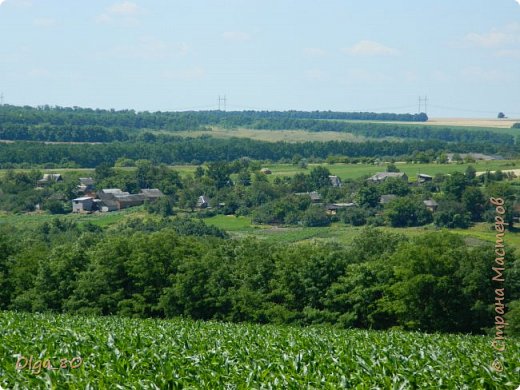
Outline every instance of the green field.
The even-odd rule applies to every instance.
[[[447,174],[455,172],[464,172],[469,165],[474,166],[477,171],[487,171],[516,169],[520,168],[520,160],[496,160],[494,161],[479,161],[469,164],[424,164],[398,163],[396,165],[400,171],[404,172],[411,178],[415,178],[419,173],[428,174],[433,176],[439,173]],[[297,173],[307,173],[315,166],[322,165],[329,169],[331,173],[338,176],[343,179],[353,179],[368,175],[372,175],[378,172],[382,172],[386,171],[386,164],[377,165],[369,164],[308,164],[307,170],[291,164],[265,164],[264,166],[272,170],[272,176],[291,176]]]
[[[492,336],[443,335],[393,331],[342,330],[325,327],[296,327],[200,322],[179,319],[163,320],[30,314],[0,312],[0,385],[5,388],[34,389],[182,389],[336,389],[340,388],[365,389],[516,389],[520,382],[520,339],[509,338],[503,357],[496,356],[491,346]],[[489,366],[498,357],[503,367],[502,372],[497,372]],[[60,358],[69,360],[65,368],[59,368]],[[47,358],[46,368],[38,368],[37,360],[42,365]],[[29,370],[29,360],[32,355],[33,359]]]

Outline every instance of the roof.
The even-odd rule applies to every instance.
[[[338,176],[333,175],[329,175],[329,180],[330,178],[331,183],[334,187],[338,187],[341,186],[341,181]]]
[[[141,194],[145,196],[146,197],[151,198],[162,197],[165,195],[158,189],[141,189]]]
[[[379,172],[369,178],[368,180],[377,181],[382,181],[390,177],[393,178],[402,178],[407,176],[404,172]]]
[[[86,178],[79,178],[79,180],[80,184],[85,185],[93,185],[95,182],[93,178],[88,177]]]
[[[431,207],[437,207],[438,205],[438,204],[435,200],[429,199],[428,200],[424,200],[423,203],[426,205],[424,206]]]
[[[321,196],[318,192],[314,191],[312,192],[310,192],[309,195],[312,200],[321,200]]]
[[[433,177],[429,175],[425,174],[419,174],[418,177],[424,178],[433,179]]]
[[[92,200],[93,202],[94,198],[91,197],[87,197],[87,196],[85,197],[81,197],[73,199],[73,201],[83,201]]]
[[[44,174],[42,179],[38,180],[40,182],[57,181],[62,180],[62,178],[61,174],[57,174],[54,173],[50,174]]]
[[[120,189],[114,188],[110,189],[103,189],[100,191],[106,194],[128,194],[130,193],[124,192]]]
[[[209,202],[209,200],[205,195],[201,195],[200,197],[199,195],[199,201],[207,203]]]

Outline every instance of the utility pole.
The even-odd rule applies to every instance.
[[[421,113],[422,102],[424,102],[424,113],[427,113],[427,106],[428,98],[426,95],[423,99],[421,96],[419,96],[418,101],[418,113]]]
[[[4,102],[4,96],[3,92],[1,93],[0,94],[0,106],[3,106]]]
[[[225,94],[222,98],[219,94],[218,101],[218,109],[220,112],[221,108],[222,106],[224,111],[226,110],[226,98]]]

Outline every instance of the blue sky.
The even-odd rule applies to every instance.
[[[145,110],[217,109],[218,95],[227,97],[227,110],[257,109],[282,110],[291,109],[314,110],[417,112],[419,96],[428,96],[428,114],[432,117],[495,117],[499,111],[520,119],[520,0],[490,0],[387,1],[234,0],[180,1],[154,0],[114,1],[0,0],[0,90],[6,103],[20,105],[53,105]]]

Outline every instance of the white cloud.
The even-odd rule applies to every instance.
[[[486,33],[477,33],[473,32],[466,35],[463,40],[463,46],[470,47],[478,47],[492,49],[500,48],[508,45],[520,43],[520,24],[516,23],[512,23],[501,28],[492,30]]]
[[[138,16],[142,13],[142,9],[135,3],[130,1],[123,1],[114,4],[107,8],[100,14],[95,18],[96,22],[103,24],[107,24],[115,21],[120,22],[127,25],[136,25],[138,22]]]
[[[4,0],[0,0],[0,6],[6,1]]]
[[[325,50],[321,49],[322,48],[308,47],[310,48],[305,48],[303,51],[304,53],[307,57],[316,58],[324,57],[327,54]]]
[[[108,12],[115,15],[135,15],[139,13],[139,7],[135,3],[128,1],[122,1],[124,2],[117,3],[108,8]]]
[[[516,0],[516,1],[520,6],[520,0]]]
[[[363,40],[351,47],[342,49],[342,51],[348,54],[358,56],[384,56],[395,55],[399,53],[396,49],[389,47],[377,42],[368,40]]]
[[[230,42],[237,42],[239,43],[249,41],[252,37],[247,33],[239,31],[228,31],[223,33],[222,34],[222,38]]]

